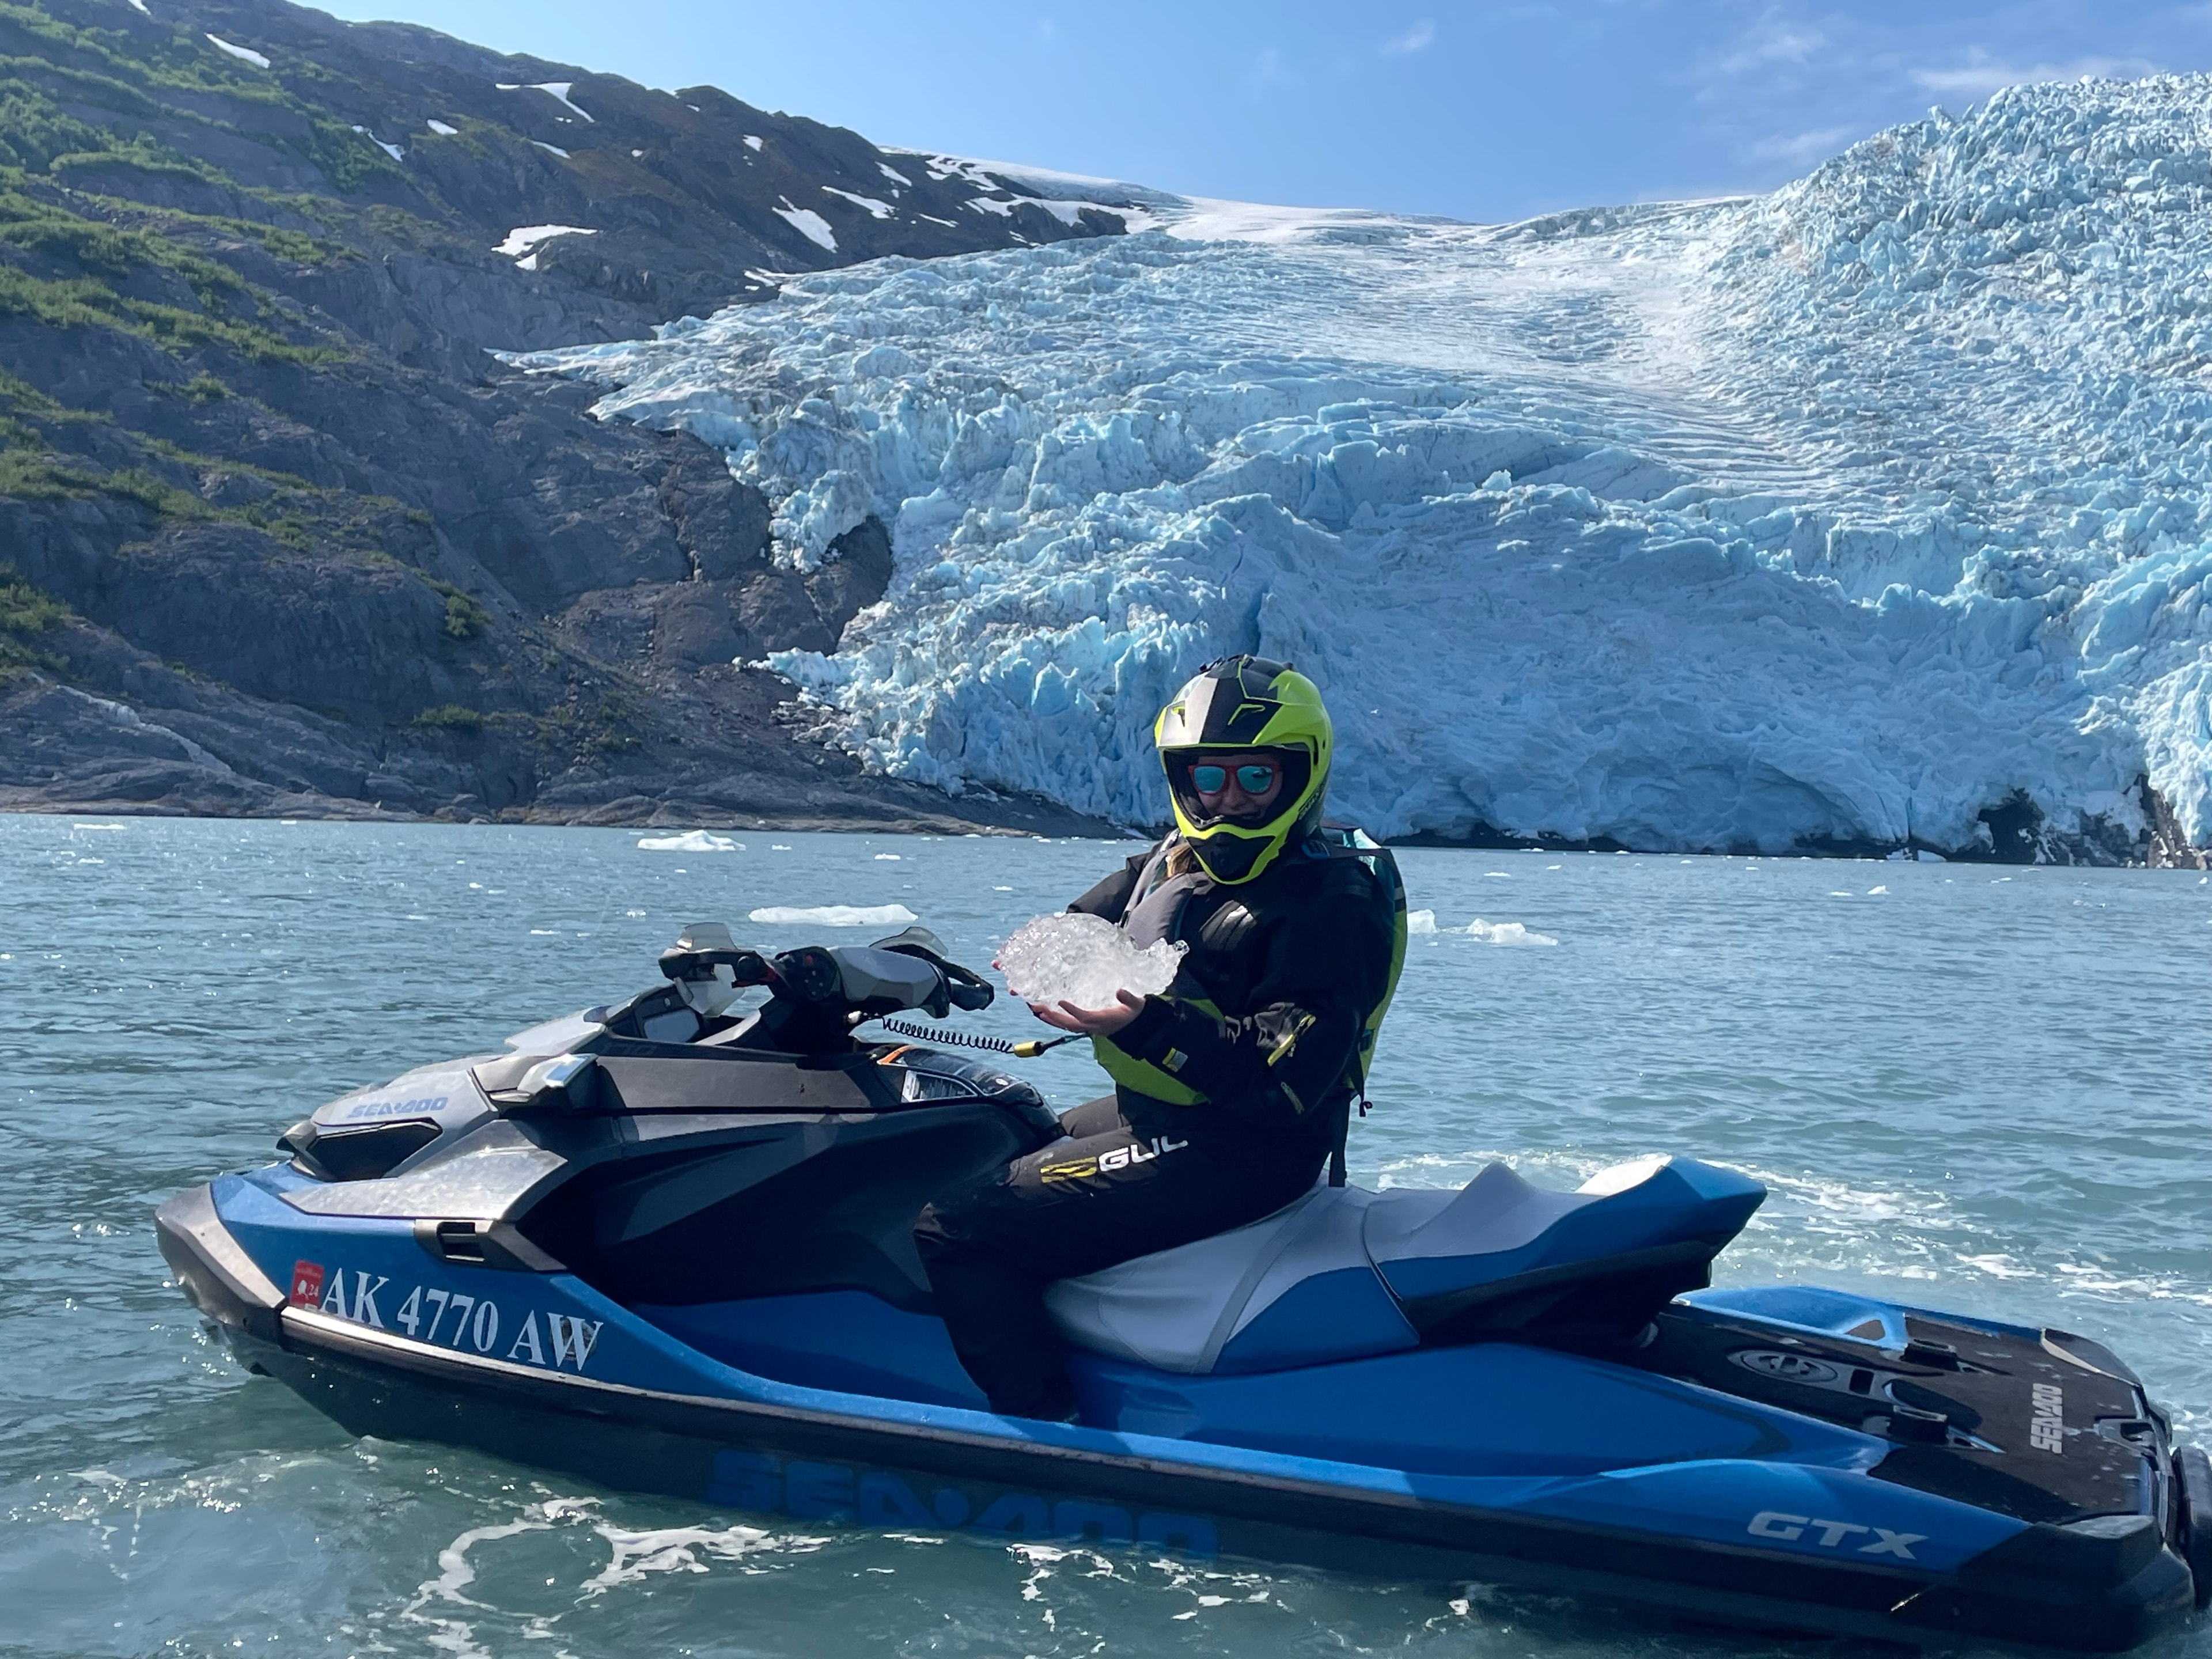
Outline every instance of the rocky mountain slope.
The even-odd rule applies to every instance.
[[[622,821],[757,817],[787,823],[1074,823],[1064,810],[874,777],[779,723],[784,683],[734,663],[780,649],[827,650],[891,574],[884,526],[864,516],[804,570],[769,560],[769,503],[696,438],[588,418],[586,388],[516,372],[489,354],[641,337],[668,320],[774,295],[781,277],[893,253],[920,258],[1121,233],[1125,216],[1086,204],[1044,200],[969,165],[878,149],[856,134],[754,109],[711,88],[665,94],[576,68],[501,56],[412,27],[348,24],[275,0],[46,0],[0,5],[0,806],[134,806],[227,812],[383,812]]]

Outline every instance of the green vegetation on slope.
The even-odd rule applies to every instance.
[[[38,648],[35,641],[71,618],[69,608],[19,577],[12,567],[0,562],[0,687],[7,686],[33,669],[51,670],[59,666],[59,659]]]

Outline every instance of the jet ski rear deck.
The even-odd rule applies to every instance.
[[[695,930],[661,988],[518,1036],[513,1054],[430,1068],[333,1103],[285,1137],[293,1161],[194,1188],[162,1206],[160,1241],[184,1288],[240,1357],[357,1433],[455,1443],[607,1484],[804,1520],[1047,1538],[1617,1597],[1730,1622],[1917,1641],[1968,1635],[2101,1651],[2130,1647],[2212,1589],[2212,1463],[2183,1448],[2124,1364],[2085,1339],[1797,1288],[1702,1291],[1706,1264],[1758,1202],[1755,1184],[1688,1160],[1647,1160],[1573,1195],[1533,1189],[1496,1165],[1460,1195],[1322,1191],[1253,1227],[1056,1288],[1085,1421],[1054,1426],[991,1415],[954,1361],[906,1232],[928,1195],[1050,1138],[1053,1119],[1032,1089],[986,1064],[920,1047],[854,1043],[854,1017],[945,1002],[946,966],[929,947],[815,953],[781,967],[764,1012],[731,1020],[698,978],[751,955]]]

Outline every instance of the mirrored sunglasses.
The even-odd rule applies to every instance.
[[[1193,788],[1203,796],[1221,793],[1228,787],[1231,769],[1214,763],[1199,763],[1189,767],[1188,775]],[[1243,764],[1233,769],[1237,785],[1246,794],[1255,796],[1263,794],[1273,785],[1278,769],[1272,763],[1255,763]]]

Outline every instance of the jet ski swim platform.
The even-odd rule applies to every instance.
[[[1477,1580],[1622,1600],[1724,1622],[1934,1644],[1976,1638],[2108,1652],[2136,1644],[2212,1594],[2212,1462],[2183,1447],[2124,1363],[2087,1339],[1796,1287],[1709,1290],[1709,1266],[1764,1197],[1756,1182],[1689,1158],[1650,1158],[1603,1172],[1571,1194],[1534,1187],[1496,1164],[1457,1193],[1320,1188],[1252,1226],[1054,1286],[1048,1303],[1073,1349],[1081,1422],[1053,1425],[994,1416],[957,1366],[908,1233],[929,1196],[1053,1139],[1057,1124],[1033,1089],[988,1063],[927,1046],[855,1040],[865,1018],[988,997],[919,929],[872,947],[762,957],[697,927],[662,958],[664,985],[517,1036],[507,1053],[430,1066],[331,1103],[284,1135],[289,1161],[191,1188],[159,1212],[160,1243],[185,1292],[249,1369],[279,1379],[354,1433],[452,1443],[622,1487],[796,1519],[1303,1564],[1403,1579]]]

